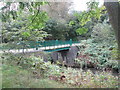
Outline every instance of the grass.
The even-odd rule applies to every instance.
[[[48,78],[39,78],[39,79],[32,77],[32,76],[31,72],[30,72],[26,70],[20,69],[19,67],[15,66],[2,65],[2,75],[3,73],[2,78],[2,88],[67,88],[68,86],[57,82],[53,80],[49,80]]]

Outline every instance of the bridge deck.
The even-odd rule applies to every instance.
[[[38,49],[34,48],[26,49],[18,49],[4,50],[0,50],[0,53],[5,53],[3,52],[10,53],[24,53],[22,52],[26,53],[33,52],[37,52],[47,50],[51,50],[55,49],[68,47],[73,46],[79,46],[81,44],[79,43],[72,43],[72,45],[68,44],[62,45],[48,46],[44,47],[39,47]]]

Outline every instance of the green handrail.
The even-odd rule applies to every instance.
[[[75,43],[79,43],[79,41],[72,41],[72,39],[66,41],[62,40],[55,40],[41,41],[19,41],[8,43],[2,46],[0,46],[0,49],[4,49],[2,50],[7,49],[23,49],[36,48],[37,49],[41,47],[48,47],[53,46],[66,45],[70,45],[70,46]]]

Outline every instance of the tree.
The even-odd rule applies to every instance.
[[[73,16],[75,17],[72,19],[71,18],[69,22],[68,23],[68,27],[69,29],[67,38],[69,38],[70,40],[70,38],[74,40],[80,40],[89,38],[91,33],[92,27],[93,29],[94,22],[90,21],[89,21],[84,25],[83,26],[79,24],[79,22],[78,17]]]
[[[103,23],[101,22],[105,21],[103,20],[106,19],[105,13],[104,9],[106,8],[104,6],[100,7],[98,7],[99,3],[100,2],[95,2],[91,1],[93,2],[89,1],[91,2],[87,2],[88,10],[87,11],[79,12],[74,12],[74,15],[76,19],[71,20],[69,23],[69,25],[73,27],[76,26],[76,28],[74,28],[76,32],[77,36],[83,36],[79,38],[81,39],[81,38],[85,39],[89,38],[91,35],[92,30],[93,26],[99,22]]]
[[[40,8],[42,9],[42,10],[47,12],[51,19],[54,19],[63,23],[65,23],[69,18],[69,13],[68,15],[69,9],[72,3],[70,2],[49,2],[49,4],[47,4]]]
[[[13,37],[15,34],[15,33],[13,29],[13,27],[17,29],[16,30],[17,36],[19,36],[23,39],[20,40],[43,40],[41,39],[45,36],[43,35],[46,33],[41,30],[45,25],[45,23],[48,19],[47,13],[43,11],[40,10],[40,7],[45,4],[47,3],[45,2],[20,2],[16,3],[12,2],[8,2],[4,3],[6,4],[5,6],[1,8],[2,15],[1,19],[3,23],[3,27],[4,26],[2,32],[2,37],[4,38],[5,35],[9,33],[10,37],[12,35]],[[9,28],[8,30],[8,27],[9,25],[11,27]],[[11,31],[12,31],[12,33],[10,36]],[[7,24],[8,26],[7,26],[4,24]],[[21,26],[18,28],[16,27]],[[8,31],[7,32],[7,33],[4,32]],[[9,29],[12,29],[10,30],[9,30]],[[10,39],[12,38],[8,38]],[[17,40],[19,40],[18,38]],[[25,17],[22,17],[23,16]],[[13,42],[13,39],[12,40]]]
[[[120,22],[119,24],[120,18],[119,16],[120,12],[120,2],[119,4],[118,0],[116,0],[113,2],[108,2],[105,0],[105,3],[104,4],[106,8],[109,15],[110,21],[115,32],[116,37],[118,45],[118,55],[120,52]],[[119,60],[120,58],[120,54],[118,58]]]
[[[45,28],[42,30],[44,31],[51,35],[51,38],[49,35],[48,39],[57,40],[55,39],[61,40],[65,40],[66,39],[65,36],[66,35],[68,30],[66,26],[67,25],[65,25],[62,23],[52,19],[51,19],[47,22],[46,23]]]
[[[26,13],[22,13],[16,20],[9,19],[9,21],[5,22],[2,23],[2,32],[1,30],[2,34],[2,40],[3,44],[4,42],[8,43],[6,42],[17,41],[22,41],[20,40],[24,41],[22,40],[34,41],[38,41],[43,40],[43,36],[44,38],[47,34],[47,33],[38,28],[36,29],[30,29],[25,27],[27,26],[29,19],[28,21],[29,16],[30,15],[26,16]]]
[[[80,28],[79,26],[76,30],[77,33],[81,35],[87,33],[88,32],[88,28],[85,27],[86,24],[91,21],[96,22],[99,20],[103,12],[102,9],[103,11],[104,7],[99,7],[101,8],[98,7],[99,3],[100,2],[94,2],[96,1],[92,2],[94,1],[90,2],[92,1],[88,2],[87,1],[88,9],[87,11],[84,11],[80,13],[75,13],[74,15],[78,20],[78,24],[79,22]],[[75,23],[74,21],[70,21],[69,25],[71,25]]]

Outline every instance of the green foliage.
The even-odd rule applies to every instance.
[[[18,41],[25,40],[34,41],[43,40],[43,38],[47,36],[47,35],[48,34],[40,29],[44,26],[44,22],[46,21],[42,22],[40,20],[38,25],[36,24],[37,25],[36,30],[33,26],[34,22],[33,24],[30,24],[30,23],[32,22],[30,21],[29,16],[30,16],[32,15],[25,16],[26,14],[25,12],[21,14],[22,15],[18,17],[15,21],[11,19],[9,22],[5,22],[3,23],[2,34],[2,40],[3,42]],[[37,26],[41,23],[43,23],[41,25],[43,26],[41,27]],[[31,25],[29,25],[29,28],[28,25],[29,24]]]
[[[115,70],[120,69],[120,66],[118,65],[118,61],[114,60],[109,60],[109,62],[106,62],[105,65],[106,67],[111,68]]]
[[[48,37],[48,39],[56,40],[55,39],[61,40],[65,40],[65,35],[66,35],[68,30],[66,26],[60,22],[59,22],[55,20],[48,20],[50,21],[46,22],[45,28],[43,30],[47,32],[47,33],[51,35],[51,36]]]
[[[40,76],[36,76],[30,71],[23,69],[19,68],[21,67],[15,66],[14,66],[3,64],[2,67],[2,76],[3,74],[2,79],[2,88],[57,88],[55,87],[60,88],[67,88],[68,86],[69,85],[62,84],[58,82],[51,80],[50,80],[47,78],[43,78]]]
[[[117,47],[115,38],[114,34],[112,30],[112,28],[106,21],[105,19],[103,22],[104,23],[99,23],[95,25],[92,31],[91,35],[91,39],[89,39],[81,41],[81,43],[79,55],[77,59],[78,59],[77,62],[78,63],[81,65],[82,62],[84,66],[87,65],[87,67],[91,67],[103,69],[104,68],[110,68],[115,69],[112,67],[115,67],[117,68],[114,70],[119,71],[120,68],[118,66],[118,62],[115,61],[116,63],[116,65],[115,66],[113,65],[115,64],[110,64],[113,66],[108,65],[111,63],[108,62],[112,61],[112,63],[114,63],[114,60],[116,60],[116,58],[115,58],[117,54],[113,53],[115,52],[115,47]]]
[[[16,17],[20,15],[16,12],[19,11],[22,13],[27,7],[27,10],[35,14],[35,10],[39,12],[39,7],[42,5],[48,4],[49,3],[42,1],[44,2],[21,2],[17,3],[13,2],[6,2],[6,5],[1,8],[1,10],[3,13],[2,14],[2,18],[3,18],[2,22],[5,22],[9,20],[10,17],[11,19],[11,15],[13,19],[14,19],[18,18]],[[11,5],[12,6],[17,6],[17,9],[12,8],[12,10],[10,10]],[[37,17],[37,14],[36,15]]]
[[[30,23],[28,25],[28,29],[41,29],[45,27],[45,23],[48,19],[47,13],[42,11],[41,12],[36,10],[37,11],[34,11],[35,14],[34,15],[30,15],[28,18],[28,19]]]
[[[98,24],[94,26],[91,36],[93,39],[94,37],[94,41],[97,42],[105,40],[109,41],[112,40],[113,41],[114,40],[115,42],[115,36],[112,28],[111,25],[107,24],[105,21],[102,23],[98,23]]]
[[[84,28],[79,28],[76,30],[76,34],[77,33],[80,35],[87,33],[88,29],[83,27]]]
[[[105,13],[101,11],[106,8],[104,7],[98,8],[98,4],[100,3],[93,1],[95,2],[91,1],[93,2],[89,2],[87,3],[88,7],[88,11],[84,11],[80,13],[76,13],[78,12],[74,13],[75,18],[76,17],[78,21],[77,23],[81,26],[80,28],[76,30],[77,33],[81,35],[81,34],[85,34],[85,31],[87,34],[87,30],[85,29],[85,25],[89,22],[91,21],[100,19],[100,18],[102,14],[103,13]],[[69,24],[69,26],[71,26],[75,24],[77,22],[73,21],[70,21]]]
[[[69,23],[68,24],[68,30],[69,28],[68,35],[67,34],[66,38],[72,38],[74,40],[80,40],[89,38],[91,36],[91,32],[94,25],[95,24],[97,23],[93,21],[90,21],[88,22],[83,26],[80,25],[77,17],[76,17],[72,19],[71,19]],[[81,14],[80,12],[79,14]]]
[[[118,81],[117,80],[116,81],[117,77],[113,77],[111,74],[104,72],[100,73],[96,73],[96,75],[95,75],[89,70],[85,72],[81,70],[78,71],[73,69],[67,69],[70,71],[64,74],[67,78],[66,79],[66,83],[68,83],[72,85],[76,85],[81,88],[93,88],[97,87],[95,88],[104,87],[119,87],[117,85]],[[113,81],[114,81],[114,83],[109,83]]]
[[[22,57],[17,55],[17,56],[12,55],[8,54],[4,55],[6,56],[2,55],[3,66],[2,71],[3,69],[3,87],[38,87],[39,84],[39,87],[45,87],[49,87],[48,82],[52,82],[54,84],[54,81],[51,80],[53,80],[57,81],[56,83],[63,83],[63,85],[67,85],[70,87],[89,88],[87,87],[92,88],[90,87],[98,88],[102,87],[113,88],[118,87],[118,77],[113,77],[111,73],[103,72],[96,72],[96,74],[93,74],[92,71],[89,70],[85,72],[81,69],[79,70],[71,68],[60,67],[54,64],[52,64],[49,62],[44,62],[40,57],[32,56],[31,55],[26,57],[27,56]],[[44,82],[43,77],[44,76],[46,81]],[[40,79],[37,79],[36,83],[35,82],[34,82],[38,77]],[[45,83],[41,86],[42,81]],[[57,86],[60,87],[61,87],[61,84]],[[18,64],[18,61],[22,62]],[[51,87],[54,87],[51,83]],[[33,82],[35,83],[35,84],[31,83]],[[46,78],[49,78],[49,80],[47,79]],[[17,63],[17,68],[16,66]],[[27,72],[26,70],[27,68]],[[14,75],[14,79],[13,77]],[[48,86],[46,86],[47,84]],[[114,64],[115,66],[115,63]],[[55,84],[56,85],[58,84]]]
[[[87,65],[87,67],[100,68],[98,69],[109,68],[115,69],[113,68],[116,67],[115,70],[118,71],[119,71],[120,67],[117,66],[119,66],[118,64],[118,60],[117,62],[113,56],[112,58],[113,53],[112,53],[113,51],[112,50],[116,47],[114,46],[116,45],[112,44],[112,40],[111,42],[108,40],[109,41],[105,40],[107,41],[102,41],[102,43],[100,42],[95,43],[93,38],[93,40],[91,39],[87,39],[89,40],[85,40],[81,42],[81,44],[79,54],[77,58],[78,59],[76,63],[79,63],[81,66],[82,61],[84,66]],[[115,63],[117,64],[112,64]]]
[[[74,21],[70,21],[69,24],[69,26],[71,26],[76,23]]]
[[[113,48],[112,52],[112,56],[114,60],[115,59],[119,60],[118,56],[120,56],[120,51],[118,51],[118,49],[117,45]]]
[[[10,55],[9,54],[7,58],[6,55],[3,61],[3,64],[5,62],[6,64],[6,62],[12,65],[17,65],[23,68],[24,69],[31,69],[29,68],[42,71],[43,68],[43,70],[46,69],[46,65],[43,60],[42,58],[38,58],[33,56],[29,57],[25,57],[27,56],[23,57],[22,55],[13,56],[15,55],[11,54]]]
[[[48,19],[48,16],[46,12],[42,11],[40,11],[40,6],[46,4],[46,2],[21,2],[17,3],[6,3],[6,7],[5,5],[1,10],[2,10],[2,16],[1,18],[5,20],[2,20],[3,24],[2,33],[2,41],[5,42],[20,40],[20,41],[23,40],[33,40],[31,41],[38,40],[43,40],[43,38],[47,36],[47,33],[41,30],[45,25],[45,23]],[[13,6],[17,7],[17,8],[15,11],[12,7],[11,11],[9,8]]]
[[[28,32],[23,32],[22,35],[26,37],[29,37],[30,35],[30,33]]]

